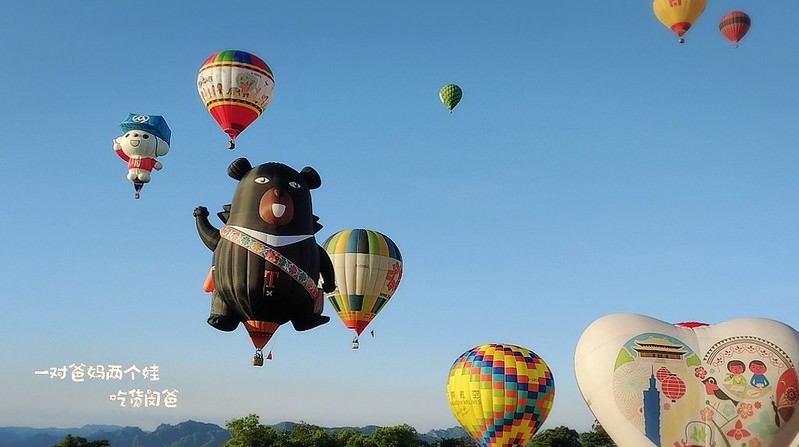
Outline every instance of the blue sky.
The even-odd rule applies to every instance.
[[[666,321],[718,321],[751,316],[773,318],[795,326],[799,291],[797,104],[799,94],[793,20],[799,12],[797,1],[711,1],[682,46],[654,17],[649,1],[458,2],[454,1],[353,2],[163,2],[144,0],[137,2],[14,2],[0,18],[0,37],[7,58],[0,82],[6,89],[0,107],[0,197],[6,211],[2,303],[3,367],[0,371],[0,426],[70,426],[96,422],[145,427],[191,419],[219,423],[256,412],[264,423],[300,420],[324,426],[410,423],[420,431],[457,425],[444,394],[448,367],[464,350],[488,342],[514,343],[534,350],[551,366],[556,382],[555,406],[544,428],[566,425],[585,432],[594,421],[577,388],[573,368],[574,347],[583,330],[598,317],[617,312],[641,313]],[[283,326],[274,339],[273,360],[260,369],[250,366],[252,347],[243,328],[225,334],[207,326],[208,296],[200,289],[212,257],[195,232],[192,210],[202,204],[214,212],[230,201],[236,183],[225,174],[229,163],[241,155],[256,163],[279,161],[299,169],[311,165],[322,175],[322,187],[313,193],[314,209],[324,226],[318,240],[349,227],[369,228],[391,236],[402,252],[406,267],[400,287],[356,352],[350,349],[351,334],[328,307],[331,323],[303,334]],[[235,152],[201,103],[194,82],[203,59],[222,49],[244,49],[265,58],[276,76],[274,99],[264,114],[239,137]],[[128,112],[164,115],[172,131],[171,151],[138,202],[110,143]],[[159,366],[160,381],[58,380],[33,372],[73,364]],[[121,408],[108,396],[132,388],[179,390],[177,407]],[[737,50],[718,34],[717,20],[733,8],[749,11],[754,25]],[[464,99],[451,115],[438,101],[438,89],[450,81],[463,87]]]

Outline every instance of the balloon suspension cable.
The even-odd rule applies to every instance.
[[[140,197],[140,192],[144,184],[140,182],[134,182],[134,186],[135,192],[134,197],[135,199],[139,199]]]
[[[263,366],[263,353],[261,348],[257,348],[252,361],[253,366],[259,366],[257,367]]]
[[[235,142],[233,140],[229,140],[227,147],[229,150],[233,150],[235,147]]]
[[[359,349],[359,340],[357,336],[353,339],[352,344],[352,349],[355,350]]]

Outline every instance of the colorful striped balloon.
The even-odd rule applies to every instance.
[[[386,305],[396,290],[402,277],[402,257],[396,244],[386,236],[375,231],[364,229],[348,229],[336,233],[327,239],[322,245],[329,255],[334,266],[337,289],[327,295],[329,301],[347,328],[354,329],[358,337],[367,326]]]
[[[526,446],[547,418],[554,401],[554,381],[550,369],[540,357],[528,349],[510,344],[485,344],[466,351],[455,361],[450,369],[447,384],[448,399],[455,417],[480,447]]]
[[[741,11],[732,11],[721,18],[719,25],[719,29],[722,35],[728,40],[737,48],[740,40],[745,36],[749,29],[751,24],[751,19],[747,14]]]
[[[262,114],[271,102],[275,83],[272,71],[262,59],[248,52],[235,50],[225,50],[213,54],[205,60],[200,69],[197,80],[198,92],[206,108],[220,126],[231,138],[229,148],[233,148],[236,137]]]

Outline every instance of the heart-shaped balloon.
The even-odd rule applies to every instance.
[[[712,325],[697,323],[673,324],[637,314],[615,314],[599,318],[585,330],[578,342],[575,355],[575,371],[580,391],[596,418],[619,447],[785,447],[791,445],[799,430],[799,412],[795,412],[799,396],[795,362],[799,357],[799,333],[781,322],[757,318],[740,319]]]

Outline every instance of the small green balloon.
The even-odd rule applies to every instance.
[[[451,112],[455,106],[459,103],[462,97],[462,89],[458,85],[454,84],[446,84],[440,89],[439,96],[441,101],[448,109]]]

